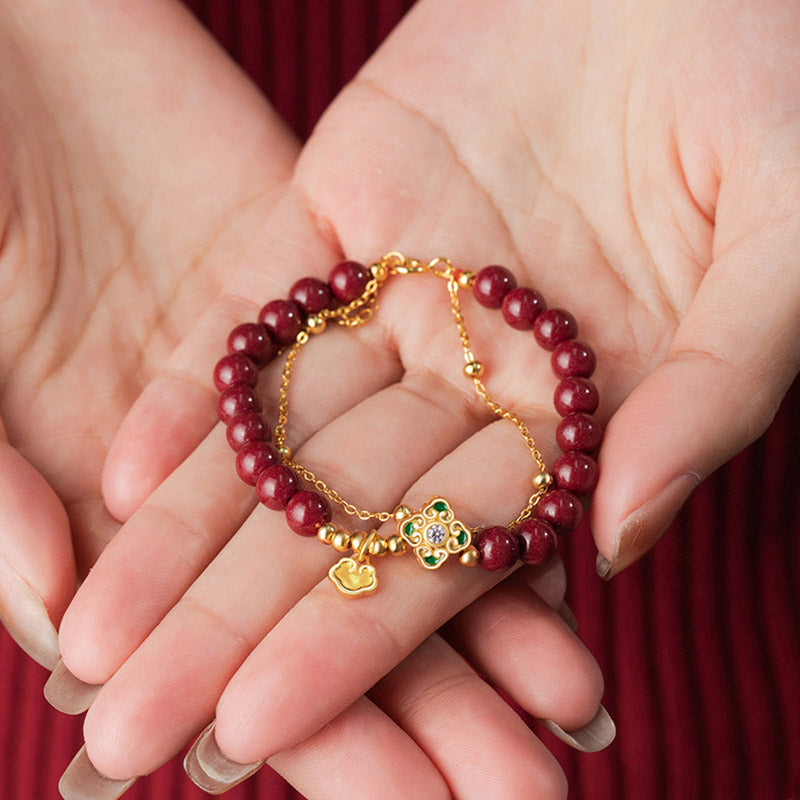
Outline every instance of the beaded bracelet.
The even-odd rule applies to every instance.
[[[547,308],[543,297],[532,288],[518,287],[512,272],[501,266],[488,266],[476,273],[454,268],[448,259],[436,258],[427,263],[390,251],[369,268],[352,261],[340,263],[330,273],[328,283],[309,277],[296,281],[287,300],[273,300],[263,307],[256,323],[241,323],[228,337],[228,354],[217,363],[213,378],[220,395],[217,412],[227,427],[227,439],[236,453],[236,469],[243,482],[256,487],[260,501],[271,509],[284,510],[289,527],[300,536],[314,536],[343,554],[352,551],[331,567],[328,576],[341,593],[354,598],[372,593],[378,586],[376,571],[369,558],[391,554],[400,556],[412,548],[421,567],[436,570],[453,554],[462,565],[496,571],[510,569],[518,559],[527,564],[542,564],[555,555],[558,536],[574,530],[581,522],[582,508],[577,496],[588,494],[597,482],[597,466],[591,455],[599,447],[603,429],[591,415],[599,405],[597,389],[589,379],[596,365],[592,348],[576,340],[578,326],[569,311]],[[416,512],[403,503],[392,511],[370,511],[351,504],[319,477],[295,461],[286,441],[289,388],[293,365],[302,347],[333,323],[352,329],[367,323],[377,309],[377,294],[391,276],[429,274],[445,280],[465,359],[464,373],[490,412],[513,423],[521,434],[535,464],[530,501],[511,524],[471,528],[458,520],[450,503],[444,497],[434,496]],[[505,320],[514,330],[532,330],[538,345],[551,352],[551,367],[560,381],[554,393],[555,408],[563,418],[557,428],[557,441],[563,452],[549,473],[524,420],[494,401],[481,379],[485,368],[473,355],[458,292],[468,288],[482,306],[501,310]],[[261,415],[262,407],[255,390],[260,368],[281,352],[287,353],[281,381],[273,448],[270,427]],[[375,529],[351,533],[332,524],[330,500],[348,514],[363,521],[396,522],[398,532],[385,538]],[[301,477],[316,490],[301,488]]]

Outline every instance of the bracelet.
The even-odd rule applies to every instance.
[[[572,531],[581,523],[582,507],[578,497],[590,493],[597,481],[597,464],[591,456],[601,444],[602,428],[592,416],[599,402],[597,389],[589,379],[597,365],[592,348],[576,339],[578,329],[573,315],[562,309],[548,309],[542,295],[530,288],[517,286],[513,274],[503,266],[489,265],[477,273],[455,268],[447,258],[436,258],[426,263],[392,251],[368,268],[352,260],[338,264],[331,272],[327,283],[312,277],[300,279],[291,288],[288,300],[272,300],[261,309],[257,322],[238,325],[228,337],[228,354],[215,365],[214,382],[219,392],[218,415],[227,426],[227,440],[236,452],[236,471],[243,481],[256,488],[260,502],[273,510],[284,510],[289,527],[300,536],[314,536],[343,554],[351,551],[330,568],[329,578],[341,593],[354,598],[372,593],[378,586],[376,571],[369,559],[389,554],[401,556],[412,548],[421,567],[437,570],[453,554],[464,567],[480,565],[490,571],[508,570],[519,560],[527,564],[542,564],[555,555],[558,536]],[[368,322],[378,308],[377,297],[385,282],[394,276],[429,274],[446,281],[452,313],[459,333],[465,364],[463,370],[489,411],[515,424],[533,459],[532,493],[526,506],[510,524],[470,527],[459,521],[449,501],[436,495],[416,512],[403,503],[391,511],[371,511],[352,505],[322,479],[296,461],[286,441],[291,373],[302,347],[332,324],[354,329]],[[468,289],[482,306],[501,310],[505,321],[516,330],[531,331],[540,346],[551,353],[551,366],[559,381],[554,396],[555,409],[563,417],[555,434],[563,452],[549,473],[524,420],[495,401],[482,381],[484,366],[472,353],[458,292]],[[277,421],[273,438],[255,390],[260,368],[281,353],[287,354],[280,384]],[[384,538],[376,529],[352,533],[333,525],[330,501],[361,521],[396,522],[396,533]],[[302,488],[301,477],[311,488]]]

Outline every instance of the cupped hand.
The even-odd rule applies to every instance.
[[[255,761],[299,742],[348,706],[455,611],[489,586],[486,575],[420,575],[409,561],[387,565],[384,587],[366,604],[346,604],[322,581],[330,555],[317,543],[293,539],[279,518],[253,506],[253,493],[238,484],[220,427],[209,433],[181,421],[210,415],[213,399],[186,386],[206,387],[228,330],[308,272],[322,276],[343,255],[368,261],[393,246],[418,256],[449,255],[460,267],[499,262],[578,318],[582,336],[598,351],[601,415],[609,420],[593,514],[602,572],[612,575],[652,545],[696,483],[763,430],[797,370],[799,290],[794,262],[797,240],[797,21],[789,3],[702,3],[687,9],[644,3],[505,4],[501,11],[477,2],[463,3],[455,20],[450,4],[429,0],[421,2],[328,113],[299,161],[291,187],[270,217],[263,264],[245,263],[224,290],[251,303],[219,301],[171,358],[168,368],[142,395],[116,440],[105,470],[105,499],[114,514],[129,521],[90,577],[64,623],[62,641],[66,663],[81,679],[107,683],[87,717],[87,744],[94,763],[116,778],[151,768],[216,709],[215,745],[236,762]],[[298,375],[294,440],[298,458],[358,502],[378,507],[443,493],[477,523],[511,517],[525,497],[526,461],[506,423],[485,424],[451,355],[457,346],[442,306],[421,285],[397,284],[361,337],[328,334],[310,350]],[[531,355],[532,341],[476,314],[475,349],[491,370],[486,383],[529,422],[553,457],[548,369]],[[531,709],[541,696],[523,698],[530,711],[557,711],[563,728],[585,723],[598,696],[590,691],[579,704],[560,697],[557,709]],[[164,428],[171,430],[171,453],[160,447]]]
[[[55,630],[77,584],[120,525],[104,509],[99,480],[110,442],[141,388],[154,377],[181,336],[195,324],[199,309],[211,302],[231,264],[245,260],[251,242],[239,234],[245,220],[250,231],[269,211],[295,160],[296,144],[258,94],[183,8],[166,3],[87,3],[78,8],[47,2],[3,3],[0,31],[3,82],[0,86],[0,345],[2,440],[0,447],[0,593],[3,621],[31,655],[52,667],[58,657]],[[209,425],[211,411],[184,424]]]
[[[146,444],[157,431],[160,470],[181,460],[215,415],[207,376],[209,351],[197,346],[207,328],[213,342],[224,325],[250,311],[248,272],[279,287],[291,274],[274,275],[284,262],[300,265],[306,247],[320,247],[316,219],[293,190],[284,194],[280,212],[268,223],[277,193],[293,164],[295,145],[260,98],[185,12],[169,3],[89,4],[68,11],[48,2],[9,7],[3,21],[3,222],[3,414],[10,444],[4,447],[3,560],[6,621],[32,653],[50,665],[56,657],[51,622],[58,624],[68,599],[119,527],[105,511],[96,486],[109,441],[142,385],[158,374],[153,391],[167,390],[180,413],[153,418],[142,430],[129,427],[118,450],[125,464],[125,442]],[[397,770],[409,786],[408,764],[422,765],[415,784],[442,793],[469,776],[450,773],[467,759],[511,765],[502,780],[549,794],[563,793],[563,775],[536,738],[445,644],[433,638],[379,685],[372,701],[360,700],[333,725],[277,758],[276,765],[313,791],[327,770],[320,767],[358,733],[379,760],[396,745],[407,756]],[[548,575],[533,575],[493,596],[479,621],[459,632],[470,614],[460,618],[450,637],[465,651],[504,632],[491,660],[479,646],[471,661],[490,677],[521,631],[536,636],[536,653],[523,649],[520,664],[536,663],[519,692],[527,707],[556,729],[579,727],[596,714],[602,684],[594,662],[540,595],[558,605],[564,586],[547,591]],[[194,697],[213,703],[219,692],[220,666],[215,664],[154,721],[178,709],[170,735],[187,728],[186,703]],[[441,748],[436,729],[445,720],[454,736],[477,706],[472,743],[454,763],[434,765],[429,756]],[[202,491],[162,531],[168,535],[208,524],[201,502],[220,498]],[[218,548],[228,526],[227,515],[253,504],[240,488],[220,503],[211,549]],[[122,480],[112,503],[118,517],[125,502],[139,504],[149,489],[135,480],[127,496]],[[216,452],[206,464],[208,478],[230,478],[230,454]],[[167,515],[177,510],[174,490],[187,475],[179,473],[165,489]],[[164,554],[178,562],[187,552],[177,535]],[[492,614],[522,619],[520,626],[501,618],[491,631],[479,632]],[[222,654],[229,665],[243,654],[224,640]],[[594,748],[592,727],[573,740],[579,747]],[[189,327],[197,332],[174,356],[167,357]],[[407,650],[419,627],[409,633],[386,665]],[[429,700],[434,694],[460,710],[461,717]],[[97,708],[115,706],[110,683]],[[141,520],[158,516],[156,501],[143,507]],[[496,678],[512,692],[522,675]],[[502,745],[514,744],[506,754],[492,736],[505,730]],[[144,589],[130,572],[119,583]],[[556,692],[548,689],[557,676],[567,675]],[[123,631],[137,613],[114,622]],[[152,750],[144,745],[141,757],[153,764]],[[359,726],[372,719],[367,738]],[[326,258],[337,249],[321,246]],[[120,710],[119,730],[127,724]]]

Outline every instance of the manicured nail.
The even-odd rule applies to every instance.
[[[582,728],[571,731],[566,731],[550,720],[540,720],[543,726],[559,739],[577,750],[590,753],[600,751],[612,743],[616,735],[616,727],[612,719],[604,707],[600,705],[599,709],[592,721]]]
[[[43,601],[8,563],[4,558],[0,558],[0,620],[17,643],[29,656],[42,665],[51,670],[56,666],[59,658],[59,651],[57,634]]]
[[[562,603],[557,610],[558,615],[562,618],[574,633],[577,633],[578,627],[578,623],[574,614],[566,602],[562,602]]]
[[[216,742],[214,734],[215,723],[213,721],[202,733],[189,750],[184,760],[184,768],[189,778],[202,790],[213,795],[222,794],[256,773],[266,763],[262,761],[246,764],[242,764],[232,761],[223,755]]]
[[[87,710],[101,689],[101,685],[88,684],[75,677],[66,667],[60,658],[58,663],[45,684],[44,689],[45,698],[55,709],[67,714],[73,715],[80,714]]]
[[[596,560],[596,573],[602,578],[606,578],[611,569],[611,562],[600,553],[598,552]]]
[[[619,528],[615,550],[608,569],[602,577],[609,580],[650,550],[667,530],[683,504],[702,479],[697,473],[685,473],[672,480],[661,492],[628,515]],[[597,570],[600,575],[600,559]]]
[[[136,777],[125,780],[113,780],[101,775],[91,763],[86,753],[86,744],[78,752],[63,774],[59,782],[59,790],[64,800],[116,800],[124,794],[136,781]]]

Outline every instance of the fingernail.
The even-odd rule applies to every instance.
[[[566,602],[562,602],[562,603],[557,610],[558,615],[559,615],[574,633],[577,633],[578,627],[578,623],[574,614]]]
[[[674,519],[683,504],[702,479],[697,473],[685,473],[672,480],[661,492],[628,515],[619,528],[615,550],[608,568],[602,577],[609,580],[650,550],[666,531]],[[600,575],[600,558],[597,569]]]
[[[91,763],[86,753],[86,744],[78,752],[61,777],[59,784],[59,790],[64,800],[115,800],[123,795],[136,781],[136,777],[125,780],[114,780],[101,775]]]
[[[47,701],[57,710],[63,713],[73,715],[80,714],[87,710],[101,689],[101,685],[88,684],[75,677],[64,664],[60,658],[57,664],[44,686],[44,694]]]
[[[8,563],[4,558],[0,558],[0,620],[17,643],[28,655],[40,664],[51,670],[56,666],[59,658],[59,651],[57,634],[43,601]]]
[[[611,568],[611,562],[600,553],[598,552],[596,560],[596,570],[598,575],[602,578],[606,578]]]
[[[189,750],[184,760],[184,768],[189,778],[202,790],[213,795],[221,794],[243,781],[258,771],[265,762],[261,761],[248,764],[242,764],[232,761],[222,754],[216,742],[214,734],[215,723],[213,721],[202,733]]]
[[[540,720],[543,726],[559,739],[577,750],[590,753],[600,751],[612,743],[616,735],[616,727],[612,719],[604,707],[600,705],[599,710],[591,722],[579,729],[571,731],[566,731],[550,720]]]

